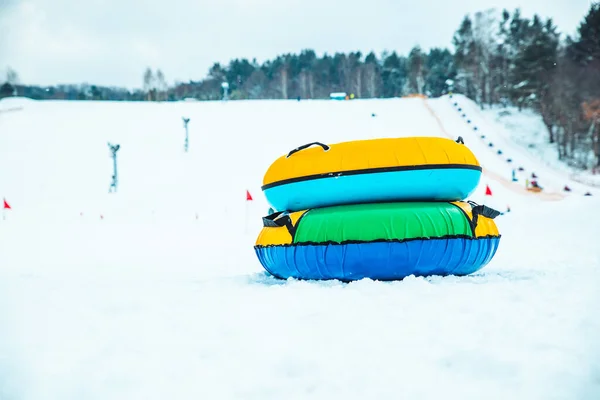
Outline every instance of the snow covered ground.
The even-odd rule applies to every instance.
[[[600,291],[600,253],[596,245],[600,232],[600,192],[572,181],[573,193],[562,193],[565,179],[500,133],[498,137],[529,171],[534,170],[551,195],[541,196],[522,191],[522,182],[510,183],[512,166],[487,146],[446,97],[425,101],[418,99],[363,100],[346,102],[310,101],[185,102],[162,104],[135,103],[11,101],[22,109],[0,113],[0,193],[11,205],[0,222],[0,399],[333,399],[440,399],[597,399],[600,395]],[[468,277],[409,278],[399,282],[383,283],[366,280],[353,283],[278,281],[266,275],[251,249],[268,206],[259,189],[264,171],[277,156],[311,141],[334,142],[362,138],[410,135],[462,136],[487,171],[473,199],[511,212],[496,218],[503,236],[497,256],[480,272]],[[118,193],[108,194],[112,165],[107,142],[120,143]],[[190,117],[190,152],[183,152],[183,116]],[[486,183],[494,196],[484,196]],[[245,202],[246,189],[255,199]]]

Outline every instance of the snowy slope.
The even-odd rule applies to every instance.
[[[12,206],[0,221],[0,312],[4,329],[0,330],[0,398],[5,399],[329,399],[333,398],[422,399],[596,399],[600,392],[599,305],[600,256],[597,247],[600,196],[584,197],[580,185],[567,197],[541,197],[525,193],[509,181],[511,169],[462,121],[447,98],[349,101],[268,101],[149,103],[23,101],[21,111],[0,113],[0,193]],[[413,135],[462,136],[488,171],[472,199],[512,211],[496,219],[503,235],[497,257],[479,273],[466,277],[409,278],[401,282],[384,283],[365,280],[355,283],[278,281],[265,274],[251,248],[269,206],[259,190],[265,169],[276,157],[304,143]],[[112,168],[107,141],[122,144],[118,154],[120,182],[117,194],[108,194]],[[540,183],[560,195],[561,181],[533,160],[522,159],[540,175]],[[183,116],[190,117],[190,152],[183,153]],[[251,191],[255,201],[245,202],[245,190]],[[484,196],[486,182],[492,187],[493,196]]]
[[[529,109],[524,109],[520,113],[516,107],[495,107],[479,111],[485,119],[492,122],[496,132],[510,139],[535,157],[537,161],[552,169],[554,173],[558,173],[573,180],[596,187],[600,187],[600,170],[595,174],[589,170],[576,169],[559,160],[557,145],[548,143],[548,131],[540,115]],[[594,161],[593,151],[589,151],[586,156],[587,165],[593,165]]]
[[[434,109],[440,113],[445,125],[452,130],[460,130],[466,128],[470,141],[469,145],[488,152],[490,159],[484,160],[491,165],[494,171],[503,173],[508,179],[512,179],[512,169],[517,169],[517,176],[524,187],[525,179],[531,180],[531,174],[535,173],[538,177],[539,184],[548,192],[569,194],[563,190],[566,184],[572,189],[574,194],[586,193],[595,187],[590,185],[580,176],[574,176],[574,172],[558,161],[557,157],[551,158],[552,150],[545,146],[541,146],[543,125],[535,114],[525,112],[521,115],[513,116],[511,121],[503,117],[497,118],[498,110],[489,110],[483,111],[471,100],[462,95],[453,95],[452,97],[444,96],[438,99],[430,100]],[[537,146],[533,148],[526,146],[533,141]],[[525,171],[518,171],[518,167],[523,167]],[[498,150],[502,150],[502,154],[498,154]],[[509,158],[512,162],[508,163]]]
[[[7,98],[0,99],[0,114],[5,113],[19,111],[23,109],[25,105],[26,105],[31,103],[35,101],[28,98],[20,97],[11,97]]]

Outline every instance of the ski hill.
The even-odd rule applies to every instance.
[[[501,124],[462,95],[428,99],[256,101],[155,103],[38,101],[18,97],[0,100],[0,195],[9,206],[0,219],[0,399],[7,399],[318,399],[438,399],[596,399],[600,397],[600,293],[597,289],[600,281],[600,189],[560,165],[541,158],[513,139],[523,134]],[[274,279],[264,272],[252,247],[269,207],[260,189],[264,172],[277,157],[301,145],[315,141],[330,143],[368,138],[403,136],[461,137],[484,167],[481,183],[470,199],[505,213],[495,219],[502,235],[497,255],[483,270],[466,277],[411,277],[399,282],[312,282]],[[108,144],[119,144],[117,192],[109,194],[113,165]],[[538,194],[524,189],[533,172],[543,191]],[[184,151],[185,131],[182,118],[189,118],[189,151]]]

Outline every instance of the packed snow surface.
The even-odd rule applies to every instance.
[[[572,181],[526,151],[492,119],[475,131],[447,97],[436,99],[403,99],[339,101],[257,101],[152,103],[17,101],[0,114],[0,196],[10,204],[0,221],[0,400],[158,399],[600,399],[600,259],[600,191]],[[462,137],[486,170],[473,199],[505,213],[495,219],[503,235],[496,258],[478,273],[465,277],[412,277],[396,282],[359,281],[355,283],[283,281],[268,276],[259,264],[252,247],[269,207],[260,190],[264,172],[275,158],[300,145],[315,141],[330,143],[365,138],[411,136]],[[108,194],[113,167],[107,142],[118,143],[118,192]],[[526,192],[524,181],[533,170],[545,190],[541,195]],[[501,156],[479,136],[486,131],[505,150]],[[182,117],[189,117],[190,149],[185,153]],[[516,164],[524,167],[517,182],[510,180]],[[464,110],[476,107],[463,97]],[[246,202],[246,189],[254,198]],[[485,196],[486,185],[493,196]]]

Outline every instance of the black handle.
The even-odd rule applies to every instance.
[[[458,140],[457,138],[456,143],[463,144],[464,144],[464,141],[462,137],[460,136],[458,136]]]
[[[314,145],[318,145],[322,147],[325,151],[328,151],[330,147],[328,145],[318,142],[312,142],[298,147],[294,149],[289,152],[286,158],[288,158],[293,154],[297,152],[305,149],[309,147]]]
[[[471,224],[474,232],[477,225],[478,220],[478,216],[481,215],[488,218],[493,219],[502,214],[501,212],[494,209],[490,207],[483,205],[479,205],[472,201],[467,201],[472,207],[472,219]]]
[[[292,223],[291,218],[288,213],[284,211],[280,211],[267,216],[262,218],[264,227],[281,227],[285,226],[293,239],[296,232],[296,227]]]

